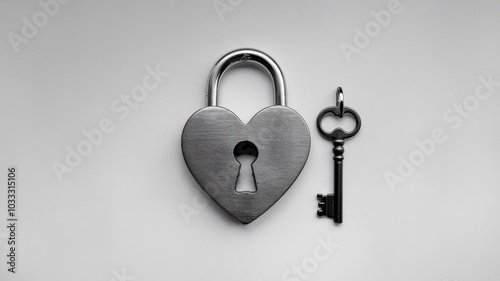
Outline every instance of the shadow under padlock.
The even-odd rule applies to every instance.
[[[194,113],[187,122],[183,130],[181,143],[183,155],[189,170],[202,189],[220,206],[241,223],[250,223],[264,213],[281,198],[298,177],[308,158],[310,146],[310,132],[304,119],[294,110],[286,106],[285,82],[281,71],[276,63],[268,56],[260,51],[249,49],[242,49],[231,52],[219,60],[213,67],[208,80],[207,106]],[[217,101],[217,91],[220,78],[224,72],[232,66],[244,62],[250,62],[262,65],[272,77],[274,88],[274,104],[258,111],[246,125],[238,116],[228,109],[219,105]],[[236,187],[242,167],[237,158],[244,155],[253,155],[257,159],[251,164],[255,183],[255,191],[238,191]]]

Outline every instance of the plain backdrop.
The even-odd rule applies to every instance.
[[[429,281],[500,280],[500,181],[499,166],[500,48],[500,6],[497,1],[302,1],[71,1],[67,3],[5,0],[0,2],[0,212],[0,280],[205,280],[425,280]],[[205,105],[206,81],[211,67],[225,52],[244,47],[260,49],[276,59],[286,78],[288,105],[304,117],[312,134],[309,160],[292,188],[267,212],[249,225],[241,225],[207,198],[191,176],[182,157],[180,139],[183,126],[191,114]],[[343,86],[346,105],[357,109],[364,123],[358,135],[346,141],[344,168],[344,223],[336,226],[330,219],[316,217],[316,193],[332,192],[332,144],[320,137],[315,126],[316,115],[325,107],[333,105],[336,86]],[[220,103],[248,121],[258,110],[272,104],[272,81],[260,68],[241,66],[228,71],[221,81]],[[18,166],[17,215],[17,274],[7,272],[7,169],[11,165]],[[58,178],[53,165],[66,165],[67,153],[87,141],[83,131],[97,130],[102,122],[110,122],[114,130],[104,135],[81,160]],[[147,93],[126,112],[122,98],[130,95],[156,69],[164,73]],[[339,122],[330,117],[323,125],[332,130]],[[352,126],[352,120],[342,120],[341,126]]]

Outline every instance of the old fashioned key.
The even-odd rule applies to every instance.
[[[326,216],[333,219],[335,223],[342,223],[342,205],[343,175],[342,177],[343,167],[344,139],[350,138],[357,134],[361,126],[361,121],[360,117],[356,111],[349,107],[344,107],[344,95],[341,87],[338,87],[336,93],[336,106],[327,107],[320,112],[317,118],[317,127],[320,134],[325,138],[332,141],[334,146],[333,150],[334,156],[334,193],[325,195],[319,193],[317,196],[319,209],[316,214],[319,216]],[[354,129],[350,132],[345,132],[343,129],[339,127],[330,132],[324,130],[321,125],[322,120],[326,114],[332,114],[337,117],[341,118],[345,115],[351,115],[354,119],[356,124]]]

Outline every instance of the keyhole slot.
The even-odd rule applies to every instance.
[[[235,191],[239,193],[255,193],[257,190],[255,177],[252,165],[256,160],[258,156],[258,151],[256,145],[249,141],[240,141],[235,147],[233,152],[235,159],[239,162],[240,166],[239,168],[237,182],[235,187]]]

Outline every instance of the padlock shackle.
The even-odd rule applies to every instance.
[[[268,71],[272,78],[274,86],[274,101],[275,105],[286,106],[285,83],[283,75],[280,68],[274,60],[266,54],[261,51],[253,49],[238,49],[223,56],[212,68],[208,79],[207,90],[207,106],[217,106],[217,93],[219,81],[226,70],[237,64],[245,62],[253,62],[261,65]]]

